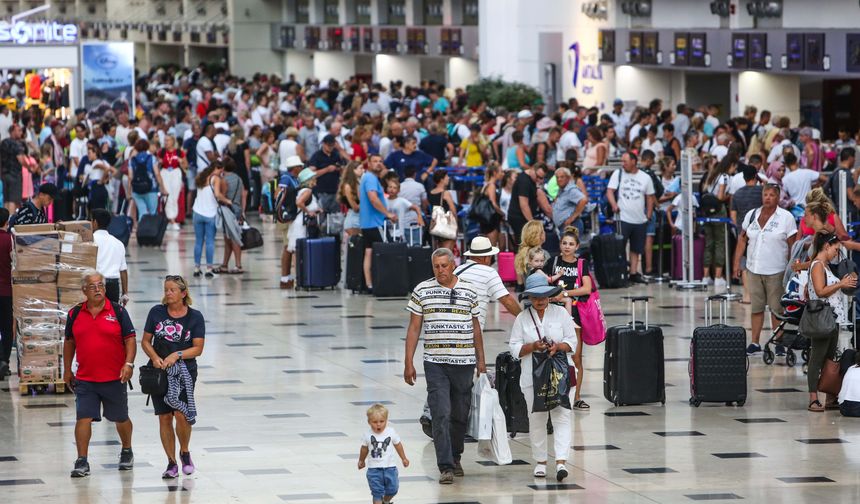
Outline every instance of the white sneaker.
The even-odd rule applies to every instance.
[[[722,278],[719,278],[715,280],[714,285],[716,291],[722,291],[726,289],[727,288],[727,284],[726,280]]]

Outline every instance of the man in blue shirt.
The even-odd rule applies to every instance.
[[[426,170],[431,173],[435,168],[438,162],[434,157],[424,152],[417,149],[417,139],[413,136],[405,136],[402,150],[392,152],[385,161],[385,165],[388,169],[393,170],[397,173],[401,182],[405,179],[405,166],[414,166],[419,174]]]
[[[276,218],[276,229],[281,234],[283,245],[281,260],[281,274],[280,285],[281,289],[292,289],[294,286],[294,278],[291,272],[292,258],[292,254],[288,249],[289,238],[288,235],[291,222],[281,222]],[[298,173],[305,168],[299,156],[289,156],[284,163],[285,170],[281,171],[279,176],[277,193],[270,196],[273,198],[273,205],[274,207],[281,191],[289,187],[298,190],[299,184],[297,177]],[[279,208],[275,208],[275,213],[279,212]]]
[[[380,180],[386,170],[379,155],[372,155],[369,159],[368,170],[362,175],[359,190],[360,197],[359,210],[360,227],[365,246],[365,252],[363,264],[364,274],[367,287],[372,293],[372,277],[371,273],[372,257],[372,248],[374,243],[383,242],[382,229],[386,218],[395,223],[397,219],[396,215],[387,209],[385,195]]]

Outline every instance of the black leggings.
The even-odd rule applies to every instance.
[[[249,190],[250,194],[247,200],[247,210],[250,211],[259,210],[261,199],[261,194],[262,184],[261,175],[259,170],[251,170],[251,177]]]

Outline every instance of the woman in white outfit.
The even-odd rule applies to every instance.
[[[514,357],[522,360],[522,368],[520,384],[529,412],[530,438],[533,456],[536,462],[533,475],[537,477],[545,477],[547,460],[547,419],[551,418],[554,430],[553,437],[556,466],[556,480],[561,481],[569,475],[565,465],[571,444],[571,410],[559,406],[548,412],[532,412],[534,397],[532,352],[566,352],[570,363],[570,357],[577,345],[577,339],[574,324],[565,308],[549,303],[549,299],[559,294],[561,287],[549,285],[547,276],[540,271],[527,277],[525,284],[525,290],[521,296],[530,298],[531,306],[519,314],[514,323],[509,343],[511,352]]]
[[[317,199],[313,194],[312,189],[316,182],[314,169],[309,168],[305,168],[298,174],[299,190],[296,197],[296,203],[300,213],[290,225],[288,233],[288,252],[295,253],[297,240],[303,238],[307,238],[307,229],[305,221],[306,217],[310,218],[314,217],[320,212],[320,208]]]
[[[185,180],[184,170],[187,168],[187,161],[184,154],[180,149],[176,148],[176,139],[172,136],[167,136],[165,142],[165,147],[158,152],[158,156],[161,164],[161,174],[163,182],[168,193],[167,200],[164,209],[165,215],[169,222],[169,229],[177,231],[180,229],[177,219],[179,212],[179,202]]]

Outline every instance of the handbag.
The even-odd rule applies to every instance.
[[[817,390],[837,397],[842,387],[842,379],[840,362],[828,358],[826,359],[822,368],[817,387]]]
[[[834,312],[825,299],[812,299],[807,302],[798,327],[801,335],[810,339],[824,339],[828,337],[836,330],[837,326]],[[814,289],[812,282],[811,270],[815,263],[813,262],[809,269],[809,281],[807,285],[807,289]]]
[[[489,198],[481,192],[477,194],[469,211],[469,217],[478,222],[487,226],[492,226],[497,225],[500,217],[493,206]]]
[[[596,284],[590,274],[592,285],[592,290],[588,297],[583,301],[577,301],[575,306],[578,311],[580,319],[580,334],[584,343],[588,345],[597,345],[601,343],[605,340],[606,326],[605,318],[601,306],[599,292],[594,287]],[[581,286],[583,273],[583,264],[584,260],[580,258],[577,265],[578,274],[577,281]]]
[[[842,252],[840,251],[841,260],[835,265],[833,272],[838,279],[841,279],[850,274],[858,275],[858,269],[856,263],[851,259],[846,257],[842,257]],[[857,290],[857,288],[842,287],[841,291],[848,296],[853,296]]]
[[[165,395],[168,389],[167,374],[165,370],[147,364],[139,367],[139,383],[142,394],[161,396]]]
[[[242,243],[241,250],[248,250],[258,248],[263,246],[264,242],[262,235],[258,229],[253,227],[242,229]]]
[[[456,217],[449,211],[444,210],[441,206],[436,206],[432,209],[430,234],[439,238],[450,240],[456,239],[457,235],[457,226]]]
[[[493,389],[487,374],[483,372],[474,382],[472,390],[472,400],[467,428],[467,434],[474,439],[479,440],[488,440],[492,439],[493,420],[493,412],[494,404],[498,404],[498,397],[496,391]]]
[[[559,406],[571,410],[569,395],[571,387],[570,378],[570,370],[566,352],[558,351],[551,355],[548,351],[532,353],[532,360],[533,368],[532,373],[534,398],[531,412],[539,412],[550,411]],[[531,309],[529,309],[529,313],[535,326],[539,341],[541,338],[540,331]]]
[[[504,465],[511,464],[513,460],[507,433],[507,424],[504,410],[502,409],[497,391],[494,389],[490,389],[492,402],[492,435],[490,440],[478,440],[478,453],[482,458],[490,460],[499,465]]]
[[[303,223],[306,229],[306,239],[316,239],[321,236],[321,232],[319,220],[318,216],[311,217],[306,214],[303,214]]]

